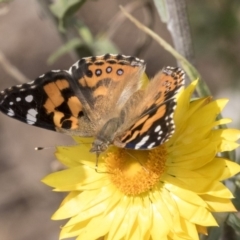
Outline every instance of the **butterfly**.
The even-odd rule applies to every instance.
[[[106,54],[102,56],[82,58],[71,66],[69,70],[53,70],[40,76],[35,80],[24,84],[11,87],[0,92],[0,111],[13,118],[31,125],[67,134],[85,137],[95,137],[90,151],[99,154],[107,149],[109,145],[114,145],[121,148],[138,149],[151,149],[160,145],[167,141],[174,132],[175,126],[173,118],[174,110],[176,106],[176,95],[184,83],[184,73],[180,68],[168,67],[163,68],[149,83],[146,88],[142,87],[142,77],[145,71],[145,62],[139,58],[117,54]]]

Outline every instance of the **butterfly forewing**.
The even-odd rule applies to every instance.
[[[103,123],[118,113],[118,109],[120,109],[132,94],[139,89],[141,85],[139,80],[144,71],[145,67],[144,61],[134,57],[119,55],[106,54],[102,56],[85,58],[76,63],[70,70],[75,81],[74,82],[78,91],[78,95],[81,100],[85,101],[84,106],[89,113],[88,114],[93,122],[99,122],[99,129]]]
[[[66,71],[51,71],[39,77],[34,81],[24,84],[15,86],[2,91],[0,95],[0,110],[4,113],[11,117],[31,125],[41,127],[47,129],[56,131],[56,128],[70,129],[74,129],[78,128],[78,118],[83,115],[83,111],[81,103],[75,95],[74,90],[70,87],[69,82],[72,78]]]

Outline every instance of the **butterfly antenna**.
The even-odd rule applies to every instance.
[[[58,147],[56,146],[49,146],[45,147],[35,147],[34,150],[37,150],[35,151],[50,149]],[[58,146],[66,147],[72,147],[78,145],[76,144],[69,144],[67,145],[65,144],[61,145]],[[78,143],[81,144],[88,144],[92,142],[86,143],[87,142],[83,143]]]
[[[47,147],[35,147],[34,150],[38,151],[43,150],[55,148],[55,146],[49,146]]]

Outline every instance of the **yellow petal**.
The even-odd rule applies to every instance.
[[[207,195],[201,195],[202,199],[205,201],[208,206],[208,209],[212,212],[235,212],[236,210],[234,206],[230,200],[220,197],[213,196]]]
[[[59,161],[70,168],[73,167],[78,166],[81,159],[88,159],[88,161],[96,162],[96,155],[93,154],[89,152],[89,147],[83,144],[81,145],[74,146],[68,147],[58,147],[56,152],[55,155]]]
[[[74,237],[80,234],[86,226],[88,223],[88,221],[84,221],[86,222],[82,222],[73,226],[66,227],[62,227],[59,238],[62,239]]]
[[[71,218],[71,219],[66,225],[66,226],[70,226],[86,220],[86,219],[90,219],[94,216],[104,212],[111,204],[115,199],[115,201],[119,199],[120,199],[119,192],[113,189],[109,190],[108,188],[104,188],[100,190],[98,189],[94,191],[93,190],[88,192],[86,191],[83,192],[81,198],[81,214],[76,215],[76,216]],[[113,200],[110,196],[114,196]],[[97,198],[95,197],[98,196]]]
[[[184,217],[181,222],[182,224],[183,234],[179,234],[183,239],[185,238],[193,240],[198,240],[199,238],[197,230],[195,224],[192,223],[187,220],[184,221]]]
[[[202,207],[206,207],[207,205],[202,199],[201,197],[200,197],[195,193],[189,190],[183,189],[171,184],[166,183],[164,186],[167,189],[175,195],[176,195],[183,200],[189,203],[197,205]]]
[[[59,220],[69,218],[74,216],[78,214],[81,208],[81,205],[79,205],[80,199],[78,199],[78,196],[81,194],[78,192],[70,192],[68,195],[61,204],[57,211],[53,214],[52,219],[55,220]]]
[[[197,206],[193,204],[191,204],[183,200],[177,196],[171,193],[172,197],[175,201],[178,207],[178,211],[179,211],[181,216],[191,222],[197,224],[201,224],[207,226],[217,226],[217,223],[212,215],[205,207]]]
[[[226,166],[225,164],[224,172],[223,170],[221,177],[220,175],[220,180],[224,180],[235,175],[240,172],[240,165],[237,163],[230,161],[226,159],[224,159]]]
[[[170,233],[173,232],[182,233],[181,218],[180,214],[178,210],[177,205],[173,198],[172,198],[171,194],[167,189],[163,188],[161,189],[162,201],[163,202],[164,202],[166,207],[171,215],[173,223],[170,226]],[[168,222],[167,222],[168,224],[170,223]]]
[[[152,215],[153,215],[151,231],[151,236],[153,240],[166,239],[166,235],[167,236],[169,231],[169,227],[166,223],[162,217],[162,215],[157,210],[156,206],[154,205],[153,204],[152,209],[149,210],[153,212]],[[161,231],[159,228],[161,225]]]
[[[225,198],[231,198],[233,197],[231,193],[222,183],[215,181],[209,181],[209,179],[203,178],[201,180],[197,179],[192,179],[190,182],[188,178],[178,178],[178,179],[169,175],[165,175],[164,178],[165,183],[167,183],[175,185],[181,188],[187,189],[194,192],[198,194],[208,194],[218,196],[222,196]]]
[[[213,179],[218,180],[223,180],[225,179],[233,176],[239,172],[240,172],[240,168],[239,164],[233,162],[223,158],[216,157],[210,162],[201,168],[197,169],[197,172],[203,176]]]
[[[114,215],[110,229],[106,239],[110,239],[108,240],[114,239],[114,236],[117,239],[121,239],[126,235],[128,227],[128,214],[126,217],[126,212],[128,212],[130,207],[131,207],[131,200],[127,197],[125,196],[119,200],[119,204],[111,211],[113,211],[112,214]]]
[[[235,149],[240,145],[234,142],[240,138],[240,131],[236,129],[217,129],[219,130],[214,130],[212,133],[211,139],[217,143],[219,151],[230,151]]]
[[[208,146],[210,142],[210,140],[208,139],[204,139],[206,140],[199,141],[197,145],[196,142],[194,142],[186,143],[182,142],[178,144],[173,144],[175,145],[170,146],[167,144],[166,144],[168,149],[168,153],[170,158],[174,158],[178,159],[178,157],[184,155],[193,154],[198,151],[202,151],[202,149]]]
[[[139,227],[140,235],[141,239],[149,239],[150,237],[150,230],[148,229],[151,229],[152,223],[155,219],[155,215],[151,214],[151,211],[148,210],[151,209],[153,205],[149,198],[150,197],[146,194],[147,195],[142,198],[142,208],[140,208],[138,215],[137,222]]]
[[[78,233],[78,238],[77,236],[76,240],[88,239],[86,240],[95,240],[107,234],[111,225],[111,221],[112,219],[110,215],[104,215],[106,216],[98,215],[91,219],[81,232]]]
[[[124,217],[124,215],[118,215],[119,211],[117,211],[118,207],[124,214],[128,208],[129,203],[130,203],[126,197],[125,200],[126,201],[119,203],[120,198],[118,194],[114,194],[110,199],[109,197],[109,203],[106,202],[105,206],[106,207],[102,206],[103,214],[96,216],[90,220],[84,231],[80,233],[77,239],[94,239],[94,240],[101,236],[103,236],[108,232],[109,232],[111,226],[112,226],[114,219],[119,218],[121,223],[122,219],[121,216]],[[121,231],[117,233],[123,235]],[[85,211],[81,214],[85,215]],[[94,229],[94,231],[91,230]]]
[[[214,145],[210,144],[204,148],[204,151],[201,151],[201,150],[181,156],[175,157],[175,158],[170,155],[172,154],[169,154],[169,157],[166,164],[169,167],[179,167],[192,170],[200,168],[208,163],[212,161],[212,160],[215,156],[217,152],[216,151]]]
[[[106,175],[102,174],[98,174],[92,169],[91,169],[87,166],[82,165],[84,166],[81,166],[69,169],[63,170],[59,172],[53,173],[49,175],[42,180],[44,183],[48,185],[56,188],[56,191],[62,190],[63,191],[80,190],[83,184],[84,185],[89,184],[93,182],[97,182],[105,178],[106,180]]]
[[[222,138],[229,141],[237,141],[240,137],[240,130],[234,129],[218,129],[213,132],[213,140],[218,138]]]
[[[151,199],[152,203],[152,204],[156,210],[157,211],[160,213],[161,213],[162,217],[166,223],[169,229],[171,228],[173,224],[172,209],[170,211],[165,201],[165,197],[166,191],[165,189],[161,189],[159,188],[152,192],[150,199]],[[165,195],[164,193],[165,191]]]
[[[180,223],[181,229],[178,231],[170,232],[169,235],[170,239],[173,240],[181,240],[185,239],[190,240],[199,240],[195,225],[195,224],[190,223],[189,221],[181,217],[180,217],[178,221]]]

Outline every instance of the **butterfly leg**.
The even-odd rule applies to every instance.
[[[98,162],[100,153],[98,152],[96,152],[96,156],[95,169],[96,172],[99,173],[98,170]]]

